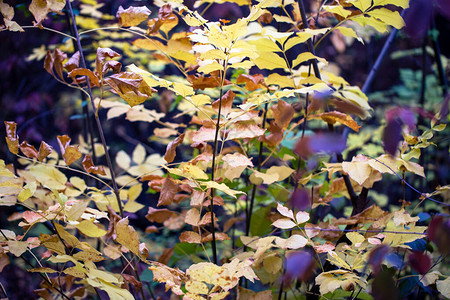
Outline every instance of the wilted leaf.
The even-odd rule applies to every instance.
[[[78,51],[76,51],[63,66],[68,72],[70,72],[75,69],[79,67],[80,52]]]
[[[41,141],[41,143],[39,149],[38,156],[38,160],[42,162],[48,155],[52,153],[53,149],[54,148],[46,143],[47,142]]]
[[[20,149],[25,156],[29,158],[38,158],[38,153],[34,146],[30,145],[27,141],[23,141],[19,146]]]
[[[173,201],[175,196],[179,189],[177,184],[176,184],[169,176],[164,179],[161,189],[160,195],[157,206],[166,205],[170,205]]]
[[[105,68],[105,64],[109,62],[110,61],[106,61],[107,58],[113,58],[118,57],[121,55],[109,48],[104,48],[98,47],[97,49],[96,64],[96,72],[102,77],[103,74],[105,74],[109,67],[117,70],[118,65],[110,65],[110,66]],[[113,61],[110,62],[118,63],[119,62]],[[120,71],[120,66],[119,69]]]
[[[9,151],[14,154],[18,155],[19,143],[19,139],[16,133],[16,129],[17,125],[15,122],[9,121],[4,121],[6,129],[6,139]]]
[[[76,68],[74,69],[68,73],[68,77],[72,78],[77,82],[81,82],[75,78],[78,76],[85,76],[88,78],[91,85],[92,86],[100,86],[100,82],[99,79],[91,70],[83,68]]]
[[[167,163],[171,163],[174,159],[176,154],[176,147],[182,143],[184,139],[185,133],[182,134],[169,143],[166,149],[166,154],[165,152],[164,159],[165,159]]]
[[[150,87],[143,79],[141,75],[131,72],[120,72],[122,73],[115,74],[105,78],[105,82],[121,97],[132,107],[142,103],[150,97],[155,90]]]

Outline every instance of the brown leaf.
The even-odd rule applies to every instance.
[[[153,225],[151,226],[146,227],[145,232],[147,234],[154,233],[158,233],[159,231],[157,227]]]
[[[116,66],[112,68],[114,72],[118,67],[120,71],[120,67],[122,65],[118,62],[114,61],[116,63],[110,63],[111,67],[107,67],[106,70],[104,64],[110,62],[105,60],[108,58],[120,57],[120,54],[116,52],[109,48],[99,48],[101,47],[97,48],[96,65],[96,70],[97,74],[101,75],[106,73],[107,70],[113,66],[118,63],[120,66]]]
[[[79,76],[87,76],[89,79],[91,85],[96,86],[100,86],[100,82],[99,79],[91,70],[83,68],[77,68],[75,69],[74,69],[68,73],[68,77],[72,78],[75,82],[80,83],[84,81],[85,80],[78,80],[74,77]]]
[[[101,175],[106,175],[105,171],[103,166],[94,166],[92,159],[90,155],[85,155],[85,156],[82,162],[82,165],[85,171],[89,173]]]
[[[217,128],[209,126],[209,124],[205,124],[207,125],[204,125],[198,130],[194,133],[192,137],[192,141],[195,143],[199,143],[209,141],[213,141],[215,137],[215,133],[216,129]]]
[[[216,72],[211,72],[210,76],[200,75],[199,76],[195,75],[188,75],[187,80],[192,84],[192,88],[195,90],[199,89],[202,90],[209,88],[219,87],[221,83],[221,82],[220,78]]]
[[[218,114],[219,110],[219,104],[221,104],[221,115],[225,116],[229,114],[231,110],[233,101],[235,97],[236,96],[234,92],[230,90],[228,90],[222,97],[221,103],[220,100],[217,100],[212,103],[212,107]]]
[[[248,75],[246,74],[240,74],[237,79],[237,83],[239,84],[246,83],[245,88],[250,91],[253,91],[257,89],[266,87],[266,86],[264,82],[264,76],[261,74]]]
[[[157,206],[166,205],[170,205],[172,202],[174,197],[178,191],[179,190],[178,186],[170,177],[166,177],[163,182],[161,189],[160,195]]]
[[[142,282],[138,281],[134,276],[124,273],[121,274],[125,281],[130,284],[134,286],[137,290],[141,289],[142,285]]]
[[[174,212],[167,209],[157,209],[150,207],[149,207],[147,215],[145,217],[151,222],[163,223],[165,221],[175,214]]]
[[[19,147],[22,152],[26,157],[31,158],[38,158],[38,153],[34,146],[30,145],[27,141],[23,141],[20,145]]]
[[[38,156],[38,160],[42,162],[53,150],[53,147],[47,144],[46,142],[42,141],[41,142],[39,149]]]
[[[333,125],[337,122],[347,126],[357,132],[358,132],[360,127],[352,117],[346,114],[336,111],[330,111],[332,112],[328,112],[309,116],[308,119],[321,119],[328,123]]]
[[[359,117],[363,118],[367,117],[367,112],[362,108],[360,106],[353,103],[349,101],[345,101],[338,99],[334,99],[334,98],[329,102],[333,105],[334,105],[336,110],[343,113],[356,115]]]
[[[201,219],[199,223],[198,224],[199,226],[203,226],[211,224],[211,212],[207,212]],[[218,220],[214,213],[214,223],[217,223],[218,221]]]
[[[229,240],[230,238],[226,233],[220,232],[215,232],[215,240],[218,241]],[[212,234],[208,234],[207,236],[202,237],[201,242],[202,240],[202,243],[208,242],[212,241]]]
[[[148,99],[152,94],[155,90],[150,87],[143,80],[141,75],[135,73],[129,72],[120,72],[122,73],[115,74],[105,78],[105,82],[121,97],[131,106],[134,106],[142,103]]]
[[[106,74],[107,73],[110,68],[114,74],[116,74],[120,72],[122,64],[120,62],[112,60],[108,60],[103,66],[102,70],[102,74]]]
[[[58,79],[55,75],[53,71],[54,68],[56,72],[59,77],[62,81],[65,81],[63,77],[63,67],[62,62],[68,57],[65,53],[58,49],[54,49],[53,54],[49,49],[47,52],[46,59],[45,57],[44,63],[44,67],[47,72],[57,79]]]
[[[79,65],[80,53],[81,52],[77,51],[71,57],[63,66],[68,72],[70,72],[75,69],[78,68]]]
[[[151,13],[151,12],[147,7],[143,6],[139,7],[135,7],[131,6],[125,10],[120,5],[116,15],[117,19],[118,17],[119,25],[122,27],[127,27],[136,26],[146,20]]]
[[[289,125],[294,115],[295,111],[292,106],[292,105],[282,100],[279,100],[277,104],[276,104],[271,107],[275,121],[276,125],[284,129],[286,129]]]
[[[170,259],[173,254],[174,250],[174,247],[170,247],[172,248],[167,248],[163,250],[163,252],[159,258],[158,257],[158,262],[162,263],[167,265],[168,264]]]
[[[57,136],[58,143],[60,147],[61,153],[66,164],[68,166],[70,165],[81,157],[82,155],[77,146],[70,145],[71,138],[66,135],[61,136]]]
[[[174,159],[176,155],[176,147],[182,143],[184,139],[185,133],[182,134],[174,139],[173,141],[169,143],[166,149],[166,154],[165,152],[164,159],[165,159],[167,163],[171,163]]]
[[[200,244],[201,242],[201,237],[198,233],[191,231],[184,231],[186,232],[182,232],[179,238],[180,242],[192,243],[196,244]]]
[[[6,139],[9,151],[14,154],[18,155],[19,143],[19,139],[16,133],[17,124],[15,122],[9,121],[4,121],[4,122],[6,129]]]
[[[264,135],[265,131],[266,130],[262,128],[255,124],[239,123],[237,123],[228,133],[227,139],[232,140],[232,139],[249,138],[253,138],[258,137]]]

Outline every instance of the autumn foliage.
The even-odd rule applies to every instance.
[[[7,157],[0,159],[0,205],[8,208],[9,225],[0,229],[0,273],[10,267],[25,268],[35,286],[34,295],[46,299],[276,299],[366,299],[450,297],[447,257],[450,251],[448,204],[448,184],[428,184],[439,172],[430,160],[436,150],[448,155],[448,128],[448,94],[439,92],[437,103],[417,105],[398,103],[375,102],[386,96],[369,92],[374,69],[361,87],[341,77],[335,58],[321,54],[321,47],[330,40],[340,54],[354,47],[362,47],[372,39],[405,28],[403,11],[409,9],[409,0],[282,1],[278,0],[195,1],[193,5],[177,1],[155,1],[154,6],[119,6],[115,17],[103,11],[101,1],[34,0],[28,5],[13,6],[13,1],[0,0],[0,10],[3,17],[0,36],[7,31],[55,32],[61,35],[60,45],[34,50],[35,59],[41,57],[44,70],[61,86],[73,88],[70,96],[78,100],[79,117],[86,123],[84,136],[70,136],[65,132],[51,132],[51,138],[36,144],[20,137],[20,122],[4,120]],[[135,124],[146,124],[146,136],[138,140],[129,137],[118,143],[110,138],[120,120]],[[208,14],[211,7],[232,7],[242,15],[230,18]],[[25,8],[31,19],[24,25],[14,15]],[[14,291],[2,288],[3,296],[14,299]],[[63,29],[51,27],[56,19],[64,23]],[[439,68],[440,54],[434,53]],[[439,182],[449,179],[446,173]]]

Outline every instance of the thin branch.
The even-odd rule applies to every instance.
[[[100,138],[105,151],[105,155],[108,167],[110,171],[114,194],[116,195],[117,202],[120,212],[120,216],[123,218],[124,215],[122,202],[121,202],[118,188],[116,180],[115,173],[108,150],[102,126],[100,121],[97,115],[95,115],[95,119]],[[80,54],[80,63],[82,68],[86,68],[86,64],[84,56],[80,38],[76,24],[75,18],[70,1],[67,1],[67,9],[70,16],[72,20],[72,26],[74,34],[75,34],[77,47]],[[91,105],[94,112],[97,110],[93,101],[93,96],[91,86],[89,80],[86,75],[86,81]]]

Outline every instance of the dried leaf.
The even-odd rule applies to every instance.
[[[155,90],[150,87],[143,79],[141,75],[135,73],[129,72],[120,72],[122,73],[115,74],[105,78],[105,82],[121,97],[132,107],[136,105],[140,104],[147,100],[152,94]]]
[[[19,146],[20,149],[25,156],[29,158],[38,158],[38,153],[34,146],[30,145],[27,141],[23,141]]]
[[[212,107],[218,114],[219,110],[219,104],[221,104],[221,115],[225,116],[229,114],[231,111],[232,106],[234,98],[236,96],[234,92],[230,90],[229,90],[222,96],[221,101],[217,100],[212,103]]]
[[[82,162],[82,165],[85,171],[89,173],[101,175],[106,175],[105,171],[103,166],[94,166],[92,159],[90,155],[85,155],[85,156]]]
[[[38,156],[38,160],[42,162],[46,157],[52,153],[53,149],[54,148],[46,143],[47,142],[41,141],[41,143],[39,149]]]
[[[177,184],[176,184],[169,176],[164,179],[161,189],[160,195],[157,206],[168,205],[170,205],[173,201],[175,196],[179,189]]]
[[[146,257],[145,257],[140,253],[139,238],[138,234],[132,226],[128,225],[129,221],[127,217],[115,223],[115,231],[117,236],[116,241],[128,249],[136,255],[141,259],[145,261]]]
[[[9,121],[4,121],[6,129],[6,141],[10,152],[17,155],[18,154],[19,144],[19,139],[16,133],[16,129],[17,125],[15,122]]]
[[[102,78],[102,75],[106,73],[106,72],[111,66],[115,71],[118,67],[120,71],[120,67],[116,64],[118,63],[121,65],[119,62],[115,61],[106,61],[107,58],[113,58],[118,57],[121,55],[109,48],[103,48],[99,47],[98,49],[97,47],[96,66],[96,70],[95,70]],[[110,65],[105,68],[105,64],[109,62],[111,62]]]
[[[337,122],[346,126],[352,129],[357,132],[358,132],[360,127],[353,118],[349,115],[336,111],[330,111],[332,112],[327,112],[319,114],[309,116],[308,119],[321,119],[326,122],[333,125]]]
[[[80,52],[78,51],[76,52],[75,52],[63,66],[68,72],[70,72],[75,69],[79,67]]]
[[[68,73],[68,77],[75,79],[73,80],[80,83],[81,81],[76,79],[76,76],[85,76],[88,78],[91,85],[92,86],[100,86],[100,82],[98,77],[91,70],[83,68],[76,68],[74,69]]]
[[[70,165],[77,160],[82,156],[81,152],[79,151],[79,147],[77,146],[70,145],[71,138],[66,135],[61,136],[59,135],[58,134],[57,138],[61,153],[66,164],[68,166]]]
[[[166,154],[165,152],[164,159],[165,159],[167,163],[171,163],[174,159],[176,155],[176,147],[182,143],[184,139],[185,133],[183,133],[172,141],[172,142],[169,143],[166,149]]]
[[[192,243],[196,244],[200,244],[201,242],[201,237],[198,233],[191,231],[184,231],[186,232],[182,232],[179,238],[180,240],[180,242]]]
[[[278,100],[277,104],[271,106],[271,108],[275,122],[280,128],[286,129],[289,125],[293,117],[295,112],[291,104],[288,103],[282,100]]]
[[[175,214],[174,212],[167,209],[157,209],[150,207],[149,207],[147,215],[145,217],[151,222],[163,223],[165,221]]]

